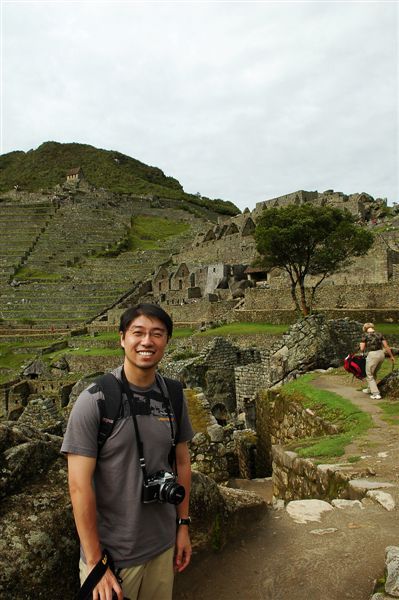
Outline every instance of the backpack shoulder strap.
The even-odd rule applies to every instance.
[[[99,398],[98,403],[100,414],[100,422],[97,441],[99,454],[106,441],[110,436],[113,430],[115,424],[121,412],[122,404],[122,388],[120,383],[116,377],[111,373],[107,373],[94,380],[103,393],[103,398]]]
[[[162,390],[163,384],[164,384],[168,393],[166,394],[169,398],[175,415],[178,427],[182,426],[181,425],[181,421],[183,408],[183,387],[181,383],[177,380],[164,377],[157,373],[157,378],[158,382]]]

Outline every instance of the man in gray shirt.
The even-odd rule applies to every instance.
[[[72,409],[62,447],[68,458],[69,485],[75,520],[81,544],[80,578],[82,583],[103,557],[105,547],[114,560],[117,576],[108,568],[93,590],[93,600],[111,600],[113,592],[119,600],[125,596],[132,600],[171,600],[174,571],[182,571],[190,563],[191,547],[188,529],[190,521],[188,514],[191,475],[190,458],[187,443],[192,437],[193,431],[188,417],[186,403],[182,402],[181,414],[176,415],[156,374],[157,365],[162,358],[173,329],[171,317],[157,305],[141,304],[124,312],[120,322],[121,345],[125,353],[123,366],[112,372],[124,389],[120,414],[111,434],[98,455],[98,435],[100,424],[99,398],[104,397],[101,388],[94,383],[83,391]],[[163,472],[172,472],[171,459],[171,447],[175,447],[174,462],[177,473],[177,483],[184,487],[185,498],[166,499],[157,493],[161,488],[156,484],[143,492],[146,476]],[[140,458],[145,460],[145,471],[140,465]]]

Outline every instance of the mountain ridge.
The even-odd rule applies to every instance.
[[[38,148],[27,151],[16,150],[0,156],[0,191],[4,192],[17,187],[22,190],[34,192],[44,189],[51,189],[66,182],[66,173],[74,168],[80,167],[88,184],[98,189],[103,188],[115,193],[125,193],[141,195],[148,195],[186,201],[196,205],[206,207],[218,213],[233,216],[241,212],[232,202],[219,199],[212,199],[198,195],[186,193],[178,180],[165,174],[160,168],[149,166],[136,159],[114,150],[99,149],[88,144],[49,141],[41,144]]]

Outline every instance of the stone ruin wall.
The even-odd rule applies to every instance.
[[[348,497],[348,483],[354,469],[347,471],[338,468],[318,466],[281,446],[302,438],[324,435],[337,434],[337,428],[283,393],[280,389],[272,389],[276,383],[284,382],[299,374],[315,368],[339,364],[346,352],[359,342],[362,324],[345,320],[327,322],[323,317],[315,316],[306,319],[292,328],[289,333],[267,350],[246,353],[222,338],[216,338],[203,350],[201,360],[187,361],[186,369],[190,372],[193,386],[201,380],[205,386],[200,393],[206,397],[209,409],[224,398],[215,396],[209,384],[209,373],[216,373],[218,378],[235,376],[236,414],[245,412],[245,419],[238,419],[242,426],[252,428],[232,433],[228,426],[214,426],[214,431],[201,434],[193,446],[193,457],[200,470],[221,481],[229,473],[231,477],[236,471],[242,476],[249,477],[270,475],[273,467],[273,482],[275,495],[286,500],[313,497],[327,499]],[[228,406],[229,412],[235,407]],[[221,450],[223,442],[226,450]]]
[[[370,309],[392,308],[399,309],[396,288],[392,288],[392,284],[397,282],[399,277],[399,252],[398,235],[396,231],[386,231],[378,234],[372,249],[366,257],[357,257],[349,267],[327,279],[320,287],[317,293],[315,305],[318,309],[328,310],[349,308]],[[216,239],[203,242],[198,238],[191,247],[173,256],[173,264],[190,263],[204,266],[218,263],[251,265],[257,256],[255,241],[252,235],[243,235],[235,233]],[[284,271],[275,269],[269,273],[267,282],[261,282],[254,288],[245,289],[245,302],[240,305],[247,310],[293,310],[293,305],[289,291],[289,277]],[[311,201],[317,204],[327,203],[341,208],[346,207],[356,214],[361,214],[367,203],[373,199],[365,194],[355,194],[348,196],[335,192],[320,194],[316,192],[300,192],[300,202]],[[194,321],[197,314],[198,321],[211,319],[214,308],[209,315],[205,304],[201,304],[192,311],[193,319],[186,319],[187,310],[177,308],[173,311],[178,322]],[[168,292],[168,300],[166,304],[181,304],[187,301],[187,289],[179,292]],[[254,221],[264,203],[259,203],[253,213],[247,213],[227,220],[236,223],[240,228],[250,215]],[[265,202],[272,204],[278,201],[280,206],[292,204],[299,193],[295,193]],[[242,320],[240,316],[230,313],[229,318],[233,320]],[[307,282],[309,286],[313,285],[317,280],[308,277]],[[222,290],[214,290],[226,300],[226,294],[221,294]],[[386,283],[386,288],[376,287]],[[207,292],[212,290],[207,286]]]
[[[357,193],[348,195],[330,190],[323,192],[299,190],[295,192],[257,203],[252,215],[257,218],[262,212],[265,209],[273,207],[285,207],[294,204],[302,204],[309,203],[318,206],[324,206],[326,205],[336,207],[341,209],[345,208],[350,211],[353,215],[362,218],[367,217],[367,203],[373,203],[374,199],[369,195],[365,193]],[[386,201],[378,200],[378,202],[386,205]]]
[[[367,255],[363,257],[355,257],[352,264],[344,270],[330,277],[324,285],[332,282],[337,285],[362,285],[366,283],[387,283],[399,270],[398,253],[389,249],[398,247],[398,234],[394,232],[388,232],[383,235],[377,235],[374,245]],[[174,255],[173,260],[176,265],[185,262],[191,262],[197,264],[211,264],[219,262],[226,264],[252,264],[257,257],[255,239],[251,236],[243,237],[238,233],[218,240],[213,240]],[[269,280],[273,287],[286,287],[290,284],[288,276],[283,270],[275,270],[270,273]],[[308,277],[308,285],[313,285],[316,280]]]
[[[245,366],[236,366],[234,370],[235,376],[236,403],[238,412],[243,411],[249,415],[249,424],[253,427],[255,410],[256,396],[260,389],[266,389],[286,382],[298,375],[317,368],[326,368],[334,364],[338,367],[347,353],[357,348],[362,334],[362,324],[344,319],[329,321],[321,315],[313,315],[293,325],[288,332],[270,350],[259,353],[258,361]]]
[[[294,204],[302,204],[308,202],[314,203],[318,196],[318,191],[312,191],[298,190],[298,191],[273,198],[263,201],[257,203],[255,208],[252,213],[255,218],[258,218],[262,213],[265,208],[272,207],[285,207]]]
[[[229,412],[245,413],[247,425],[254,427],[256,397],[259,391],[284,383],[307,371],[319,368],[326,368],[332,365],[339,366],[347,352],[357,349],[362,333],[362,324],[344,319],[330,321],[320,315],[313,315],[293,325],[288,333],[273,341],[269,340],[267,346],[261,349],[255,346],[242,348],[224,338],[216,337],[203,349],[198,357],[177,363],[169,362],[166,367],[165,374],[182,379],[189,388],[201,387],[209,402],[211,410],[217,404],[224,404]]]
[[[251,236],[242,237],[240,233],[235,233],[218,240],[213,240],[202,242],[197,246],[193,246],[172,257],[175,264],[179,264],[182,262],[188,262],[196,264],[211,264],[219,262],[227,264],[249,264],[253,261],[256,251],[254,238]]]
[[[197,235],[191,247],[171,256],[171,262],[161,265],[148,284],[153,289],[142,300],[150,302],[155,301],[171,313],[175,322],[180,325],[191,325],[223,319],[230,321],[248,321],[265,320],[272,323],[294,322],[296,317],[289,290],[289,277],[283,270],[273,269],[267,276],[267,281],[251,282],[257,286],[245,288],[245,278],[241,283],[234,272],[223,273],[223,280],[229,281],[227,289],[218,289],[222,269],[244,268],[252,264],[257,255],[255,241],[251,233],[257,213],[264,204],[260,203],[252,214],[248,211],[235,217],[220,218],[219,223],[204,233]],[[388,230],[378,234],[373,247],[366,257],[355,258],[351,266],[327,279],[318,289],[314,306],[318,310],[327,313],[331,319],[343,315],[364,320],[365,311],[370,319],[398,319],[399,311],[395,284],[399,279],[399,248],[397,232]],[[322,194],[301,191],[266,202],[272,205],[278,201],[280,206],[292,204],[299,197],[299,202],[325,203],[352,208],[352,212],[365,212],[365,206],[373,204],[374,200],[366,194],[354,194],[350,196],[330,191]],[[117,322],[122,309],[113,309],[108,312],[108,327]],[[307,283],[310,287],[317,281],[307,278]],[[230,233],[235,227],[239,233]]]
[[[262,390],[256,396],[256,428],[258,443],[258,462],[262,470],[268,474],[272,474],[272,448],[276,445],[285,445],[298,439],[329,435],[338,433],[337,427],[322,419],[285,394],[280,390]]]
[[[309,499],[318,499],[328,501],[338,498],[343,499],[352,499],[349,484],[350,480],[358,474],[355,468],[349,467],[345,469],[336,465],[326,464],[316,464],[312,460],[299,457],[297,453],[285,449],[281,446],[276,445],[272,447],[273,489],[273,495],[287,502],[294,500]]]
[[[394,245],[398,240],[398,234],[392,233],[382,236],[377,234],[373,246],[366,256],[358,257],[354,257],[352,264],[345,268],[340,272],[334,274],[330,277],[320,286],[322,289],[327,286],[336,285],[355,286],[367,284],[372,284],[387,283],[393,279],[394,262],[397,258],[395,253],[389,251],[389,245]],[[270,287],[286,287],[290,285],[290,281],[288,275],[284,270],[274,269],[270,274]],[[316,283],[318,279],[309,275],[306,280],[307,287],[310,287]]]
[[[203,299],[199,299],[197,302],[184,305],[173,305],[161,303],[161,306],[171,315],[174,322],[182,324],[197,324],[203,321],[208,322],[223,320],[233,309],[237,302],[236,300],[223,301],[219,302],[211,303],[205,298]]]
[[[391,283],[366,283],[360,286],[337,285],[332,282],[327,282],[316,291],[315,305],[317,309],[346,309],[350,310],[359,309],[399,309],[399,282]],[[255,310],[291,310],[295,308],[290,294],[281,294],[281,288],[273,289],[254,288],[246,290],[244,309],[248,311]]]
[[[232,300],[210,303],[207,298],[201,298],[189,304],[172,304],[160,302],[160,304],[171,316],[176,326],[196,326],[202,322],[219,321],[225,319],[228,314],[230,314],[237,302],[236,300]],[[116,308],[108,311],[108,316],[107,329],[114,331],[119,324],[120,316],[125,309]],[[140,301],[152,301],[150,297]]]

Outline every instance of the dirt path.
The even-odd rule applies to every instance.
[[[324,514],[319,523],[296,524],[285,510],[277,511],[270,508],[263,521],[253,526],[242,539],[224,549],[221,553],[195,556],[189,569],[177,578],[174,600],[335,600],[369,600],[373,587],[373,582],[382,575],[384,567],[384,552],[386,545],[399,545],[399,529],[398,508],[391,512],[369,501],[365,508],[337,509]],[[337,393],[349,399],[372,416],[375,426],[359,440],[351,444],[347,449],[346,456],[360,456],[359,467],[376,473],[371,479],[394,483],[393,494],[398,501],[399,473],[399,427],[388,425],[382,418],[378,403],[361,392],[358,383],[348,384],[345,377],[322,375],[314,382],[317,386]],[[269,483],[265,483],[261,494],[267,498],[270,493]]]
[[[380,406],[380,401],[373,400],[361,391],[362,385],[359,381],[349,382],[345,376],[336,376],[322,375],[313,382],[315,386],[338,394],[348,399],[362,410],[370,414],[374,423],[374,427],[370,429],[362,436],[346,447],[345,457],[360,457],[360,460],[355,464],[365,471],[369,470],[369,474],[375,473],[374,478],[380,481],[385,480],[395,484],[396,488],[393,493],[399,503],[399,429],[397,425],[390,425],[382,418],[384,414]]]

